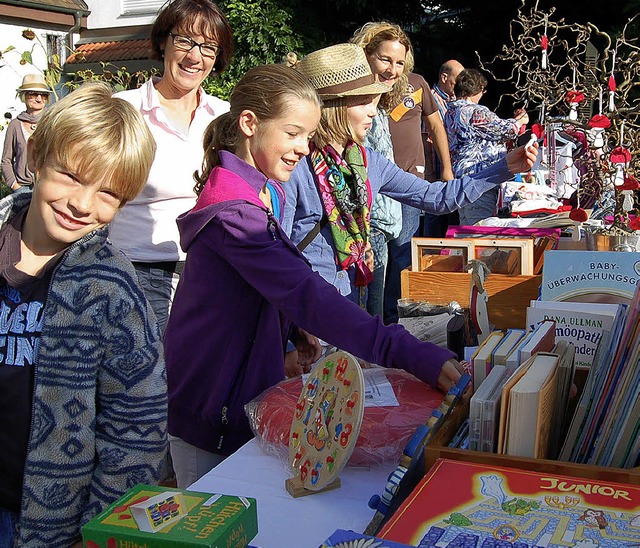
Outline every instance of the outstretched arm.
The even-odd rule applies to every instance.
[[[427,116],[423,117],[423,119],[429,129],[429,132],[437,154],[440,159],[441,165],[441,180],[446,181],[450,180],[454,178],[453,174],[449,148],[448,137],[441,118],[439,112],[435,112]]]

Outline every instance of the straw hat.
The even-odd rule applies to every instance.
[[[322,99],[332,99],[341,97],[382,94],[390,91],[391,87],[376,81],[375,77],[372,73],[363,48],[355,44],[344,43],[332,46],[313,52],[306,56],[298,63],[297,67],[309,80]]]
[[[18,94],[29,91],[35,91],[50,94],[51,92],[45,81],[43,76],[40,74],[28,74],[24,76],[21,86],[18,87],[16,91]]]

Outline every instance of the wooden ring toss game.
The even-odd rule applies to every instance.
[[[358,361],[351,355],[345,352],[339,351],[328,356],[316,364],[303,386],[301,394],[297,402],[291,427],[289,441],[289,460],[293,477],[285,481],[285,487],[290,494],[295,497],[335,488],[340,486],[338,475],[350,457],[356,444],[362,422],[364,410],[364,378]]]

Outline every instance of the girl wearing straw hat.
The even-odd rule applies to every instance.
[[[307,80],[298,72],[280,64],[252,68],[237,84],[230,97],[230,111],[211,123],[204,136],[205,161],[196,188],[199,195],[195,208],[178,218],[181,242],[187,253],[185,268],[178,285],[164,338],[169,394],[169,428],[171,451],[179,487],[188,486],[253,436],[243,406],[266,389],[289,376],[307,371],[320,354],[320,345],[311,332],[360,358],[383,365],[402,368],[445,392],[461,377],[453,352],[419,341],[399,325],[384,326],[379,316],[373,317],[341,296],[311,268],[280,226],[282,189],[277,181],[286,182],[306,155],[320,117],[320,100]],[[345,86],[328,82],[342,93],[349,93],[357,79],[357,89],[376,95],[387,89],[366,74],[348,73]],[[352,123],[361,136],[368,125],[368,99],[357,98]],[[300,359],[287,370],[284,356],[287,339],[296,345]]]
[[[26,74],[23,79],[22,83],[16,90],[18,97],[26,104],[26,110],[20,113],[8,126],[6,132],[1,162],[2,168],[2,175],[6,186],[12,190],[16,190],[23,186],[29,186],[33,184],[33,175],[27,167],[27,141],[35,129],[36,125],[49,101],[51,91],[41,74]]]
[[[362,143],[375,115],[380,95],[390,89],[378,82],[372,73],[364,49],[354,44],[339,44],[310,53],[297,64],[298,69],[307,77],[324,102],[322,116],[307,158],[298,165],[285,188],[287,196],[283,225],[317,272],[351,300],[361,305],[366,301],[366,287],[371,279],[371,273],[364,261],[365,251],[369,240],[371,204],[379,192],[404,203],[434,214],[448,213],[476,200],[479,196],[520,172],[529,171],[537,155],[537,147],[515,149],[502,161],[475,175],[450,181],[425,184],[423,179],[404,171],[377,152],[363,147]]]

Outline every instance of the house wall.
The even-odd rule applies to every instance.
[[[158,12],[166,0],[114,0],[110,1],[98,0],[85,0],[91,12],[87,20],[87,25],[88,29],[95,29],[115,27],[121,27],[152,24]]]
[[[4,126],[7,121],[4,114],[8,113],[13,118],[24,109],[24,105],[16,96],[16,89],[21,83],[24,75],[42,72],[46,67],[46,53],[47,35],[57,35],[62,44],[67,44],[67,30],[54,25],[48,26],[39,26],[32,21],[22,20],[8,20],[3,17],[0,21],[0,52],[3,52],[0,61],[0,118],[0,125]],[[24,51],[31,51],[33,64],[20,64],[21,56]],[[22,37],[23,30],[28,28],[35,32],[37,39],[30,41]],[[61,55],[66,56],[69,51],[62,47]],[[11,45],[16,49],[5,52]],[[4,136],[0,134],[0,143],[3,142]],[[74,35],[74,40],[78,39],[80,35]]]

